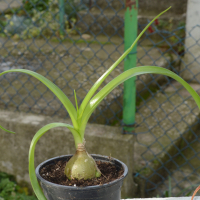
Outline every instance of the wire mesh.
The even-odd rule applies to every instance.
[[[138,124],[137,132],[136,153],[135,160],[136,166],[135,181],[139,183],[148,196],[161,196],[166,197],[171,196],[182,196],[191,195],[194,189],[199,183],[199,132],[199,110],[196,104],[189,94],[185,91],[183,87],[175,81],[166,77],[160,82],[154,82],[157,77],[153,77],[153,83],[144,84],[147,94],[138,92],[139,104],[137,107],[137,116],[136,121]],[[195,37],[195,32],[199,32],[200,25],[195,26],[192,30],[186,30],[182,25],[176,29],[168,30],[159,30],[159,21],[149,28],[150,35],[146,36],[151,41],[153,48],[158,48],[164,58],[169,57],[167,68],[181,76],[198,92],[200,88],[199,81],[199,75],[200,71],[198,69],[200,65],[199,54],[197,50],[200,48],[199,38]],[[151,40],[152,36],[160,37],[160,40]],[[147,86],[151,84],[155,87]],[[141,194],[141,187],[139,192]]]
[[[74,104],[74,97],[73,92],[75,88],[79,104],[93,84],[124,51],[123,41],[124,13],[124,1],[120,0],[115,1],[71,0],[63,0],[64,6],[58,6],[61,1],[55,0],[0,0],[0,7],[0,72],[10,69],[30,69],[43,75],[52,81],[61,88]],[[162,195],[169,195],[170,189],[168,185],[170,179],[172,187],[172,195],[186,195],[191,191],[193,184],[198,184],[199,161],[198,146],[199,139],[198,137],[199,111],[190,96],[184,92],[183,88],[171,79],[160,75],[143,75],[137,78],[137,107],[136,122],[138,126],[136,130],[137,140],[135,146],[135,169],[134,180],[139,184],[138,195],[142,196],[139,191],[145,191],[147,196]],[[191,30],[185,31],[184,23],[175,23],[170,20],[157,20],[148,30],[138,43],[137,53],[138,61],[137,65],[153,65],[167,68],[184,77],[197,88],[199,83],[198,74],[190,67],[195,63],[198,67],[200,64],[199,57],[194,55],[194,47],[199,46],[200,42],[195,40],[192,33],[198,26]],[[61,104],[48,89],[35,79],[23,74],[11,73],[1,77],[0,108],[17,111],[29,112],[65,118],[69,117]],[[90,122],[121,126],[122,114],[123,85],[116,89],[104,100],[91,117]],[[109,76],[101,88],[113,78],[120,74],[123,70],[123,62]],[[144,20],[139,22],[139,32],[148,23]],[[190,37],[193,41],[192,46],[187,46],[185,41]],[[191,56],[186,60],[186,54]]]

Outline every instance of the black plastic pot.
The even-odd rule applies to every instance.
[[[56,161],[61,160],[68,160],[73,156],[71,155],[56,157],[48,160],[40,164],[36,169],[36,174],[47,200],[120,200],[121,196],[121,188],[123,180],[126,176],[128,172],[128,169],[126,165],[122,162],[116,159],[111,159],[111,161],[108,157],[104,156],[98,155],[93,154],[92,157],[96,160],[100,160],[104,162],[111,162],[119,169],[124,168],[124,173],[122,178],[121,176],[121,178],[106,184],[94,186],[81,187],[65,186],[52,183],[47,181],[40,176],[39,172],[41,168],[42,167],[47,165],[52,164]]]

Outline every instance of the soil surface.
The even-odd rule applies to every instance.
[[[82,180],[72,179],[74,180],[69,180],[64,173],[64,171],[66,164],[67,161],[61,160],[59,161],[58,161],[53,164],[44,166],[40,171],[40,175],[46,180],[50,182],[62,185],[70,186],[74,186],[83,187],[88,186],[101,185],[115,180],[123,176],[124,169],[117,169],[113,164],[109,162],[105,162],[97,161],[96,162],[102,174],[101,177],[88,180],[80,179]]]

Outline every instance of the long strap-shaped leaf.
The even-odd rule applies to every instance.
[[[68,112],[72,121],[73,124],[75,128],[76,129],[78,130],[77,118],[77,114],[76,110],[71,102],[68,98],[59,87],[58,87],[52,82],[43,76],[35,72],[29,70],[21,69],[14,69],[12,70],[8,70],[1,73],[0,72],[0,76],[7,73],[14,72],[21,72],[30,75],[34,77],[40,81],[50,89],[57,97],[62,103]]]
[[[192,87],[180,77],[174,73],[167,69],[161,68],[162,67],[150,66],[143,66],[141,67],[136,67],[126,71],[121,74],[115,78],[111,81],[103,88],[92,98],[87,106],[83,115],[81,126],[81,129],[84,130],[88,120],[94,110],[99,104],[103,99],[105,97],[117,86],[125,81],[130,78],[138,75],[150,73],[155,74],[160,74],[168,76],[176,80],[183,85],[192,96],[196,102],[200,110],[200,97]]]
[[[34,191],[36,195],[39,200],[46,200],[46,198],[43,193],[38,182],[35,171],[34,161],[34,157],[35,147],[37,142],[43,134],[47,132],[49,130],[53,128],[60,127],[65,127],[69,129],[72,133],[73,135],[76,139],[77,143],[81,143],[81,138],[79,142],[78,140],[80,137],[78,131],[77,133],[73,126],[63,123],[51,123],[41,128],[35,135],[32,140],[29,151],[29,174],[32,186]]]
[[[95,83],[89,91],[83,101],[81,105],[79,111],[78,116],[80,119],[88,103],[96,91],[102,83],[107,77],[123,60],[131,51],[135,45],[141,37],[143,34],[154,21],[161,15],[167,11],[172,7],[170,6],[169,8],[162,12],[153,19],[143,30],[138,36],[131,46],[127,49],[119,59],[105,72]]]

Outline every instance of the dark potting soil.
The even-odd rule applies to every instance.
[[[50,182],[57,184],[69,186],[76,186],[83,187],[88,186],[101,185],[115,180],[123,176],[124,169],[117,169],[112,163],[108,162],[106,162],[96,161],[97,165],[100,170],[102,174],[101,177],[88,180],[82,180],[84,179],[79,180],[75,179],[71,180],[68,179],[64,173],[64,171],[66,164],[67,161],[61,160],[49,165],[47,165],[41,168],[40,173],[41,177]]]

